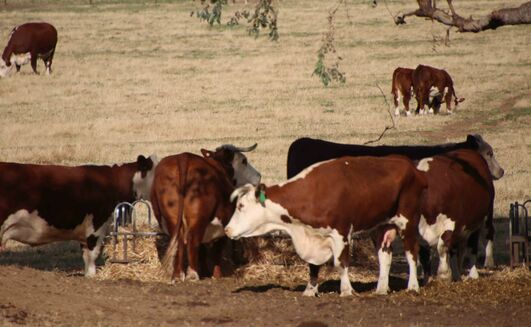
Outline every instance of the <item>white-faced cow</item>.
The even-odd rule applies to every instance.
[[[91,165],[71,167],[51,165],[41,165],[0,162],[0,248],[4,246],[9,239],[32,245],[39,245],[57,241],[72,240],[78,241],[82,244],[86,276],[92,276],[96,273],[95,260],[99,254],[115,205],[123,201],[133,201],[137,197],[145,196],[142,191],[149,188],[148,184],[152,181],[153,168],[155,159],[139,156],[136,162],[110,166],[97,166]]]
[[[151,199],[155,215],[164,232],[172,238],[166,253],[164,261],[164,266],[172,265],[169,270],[173,270],[172,281],[176,278],[194,280],[199,279],[200,266],[199,248],[202,243],[207,243],[219,239],[214,248],[213,260],[214,264],[213,277],[221,277],[220,261],[223,244],[226,240],[223,229],[228,222],[234,210],[234,205],[229,199],[234,187],[249,183],[258,184],[261,176],[248,162],[246,156],[242,152],[255,150],[256,144],[248,148],[240,148],[225,144],[214,151],[201,150],[203,157],[189,153],[185,153],[164,158],[157,166],[151,195]],[[185,258],[186,254],[188,259],[188,267],[185,274]]]
[[[453,98],[456,110],[459,103],[465,100],[464,98],[458,98],[455,92],[452,79],[448,73],[444,70],[424,65],[419,65],[413,72],[412,78],[414,91],[418,104],[417,113],[423,114],[426,113],[425,108],[426,105],[430,105],[430,93],[433,89],[439,94],[435,96],[433,108],[429,108],[429,113],[433,113],[433,109],[438,114],[440,103],[444,101],[446,105],[447,112],[451,114],[453,112],[452,107],[452,98]]]
[[[51,73],[51,68],[57,42],[57,30],[51,24],[42,22],[43,23],[26,23],[15,27],[11,32],[6,46],[3,52],[0,62],[0,77],[6,76],[13,67],[14,64],[18,73],[21,66],[30,62],[33,70],[37,75],[37,59],[42,59],[45,65],[47,74]]]
[[[428,180],[428,188],[422,204],[421,217],[419,225],[419,233],[431,247],[436,247],[439,255],[438,277],[442,279],[449,279],[450,275],[448,254],[450,249],[454,249],[458,255],[457,266],[453,267],[454,279],[459,279],[464,250],[467,243],[471,248],[471,267],[469,277],[477,278],[476,260],[479,231],[487,219],[492,219],[492,207],[494,199],[494,190],[493,179],[500,179],[503,175],[503,169],[497,165],[489,165],[477,151],[467,150],[457,150],[445,154],[423,159],[419,162],[417,168],[425,172]],[[424,260],[425,277],[431,275],[429,260]],[[471,242],[467,242],[471,236]],[[489,247],[492,251],[492,243]]]
[[[310,265],[310,278],[303,296],[313,296],[317,295],[319,266],[333,258],[334,264],[341,272],[341,296],[352,296],[353,290],[348,276],[349,258],[349,244],[353,233],[378,229],[391,225],[395,227],[403,238],[409,269],[408,289],[418,291],[417,268],[416,264],[418,251],[417,234],[421,194],[426,186],[426,180],[423,173],[417,170],[409,159],[401,156],[383,158],[367,157],[345,157],[315,164],[286,182],[266,188],[263,184],[258,188],[248,185],[235,190],[231,198],[237,198],[236,210],[225,230],[228,237],[234,238],[258,236],[274,231],[284,231],[291,237],[297,254]],[[384,233],[380,233],[378,237],[380,273],[376,292],[382,294],[388,293],[388,283],[392,254],[389,247],[389,239],[393,238],[396,229],[391,229]]]
[[[401,95],[403,99],[404,110],[407,117],[410,115],[409,107],[409,103],[412,95],[413,89],[413,83],[412,79],[413,69],[399,67],[394,70],[392,80],[392,91],[393,99],[395,107],[395,114],[397,117],[400,113],[399,105],[400,97]]]
[[[492,148],[481,136],[477,135],[468,135],[466,141],[457,143],[451,143],[428,146],[367,146],[352,144],[341,144],[318,139],[306,138],[301,138],[294,141],[290,146],[288,151],[287,166],[287,175],[288,179],[295,176],[306,168],[316,163],[344,156],[374,156],[378,157],[398,154],[405,156],[415,161],[461,149],[467,149],[476,151],[486,162],[493,176],[501,177],[503,172],[496,159]],[[492,203],[491,209],[487,217],[486,225],[487,231],[486,238],[487,242],[486,249],[485,266],[490,267],[494,266],[493,254],[492,250],[494,233],[494,228],[492,218]]]

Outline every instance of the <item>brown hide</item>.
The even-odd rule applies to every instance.
[[[413,84],[412,75],[414,70],[409,68],[405,68],[397,67],[393,73],[392,84],[392,91],[394,104],[396,109],[398,106],[398,91],[403,97],[403,104],[406,112],[409,112],[409,102],[411,98],[412,88]]]
[[[494,199],[494,188],[492,178],[486,162],[476,151],[468,150],[458,150],[442,155],[434,156],[433,160],[429,162],[429,170],[425,173],[428,180],[428,187],[425,200],[422,206],[422,214],[430,225],[434,224],[439,214],[444,214],[455,222],[455,228],[451,238],[447,240],[447,246],[450,247],[465,236],[461,233],[464,227],[468,233],[480,229],[489,213],[490,207]]]
[[[189,153],[184,153],[167,157],[161,160],[157,166],[153,183],[151,197],[155,215],[162,227],[166,225],[169,236],[177,236],[178,245],[173,277],[178,276],[184,272],[184,255],[187,248],[188,264],[195,272],[199,272],[199,248],[207,227],[216,216],[223,225],[227,224],[234,210],[234,204],[230,202],[229,197],[234,188],[231,182],[231,178],[219,162],[211,158],[205,158]],[[213,259],[217,261],[214,273],[220,275],[219,254]]]
[[[344,157],[327,162],[314,167],[306,177],[288,183],[282,186],[273,186],[267,189],[266,195],[270,200],[283,206],[295,218],[306,224],[316,228],[323,227],[335,228],[346,240],[351,224],[354,232],[369,230],[397,215],[402,215],[408,218],[412,223],[407,225],[410,236],[416,234],[418,220],[419,198],[426,184],[423,174],[415,169],[411,161],[403,157],[395,156],[390,156],[385,158],[365,157]],[[414,243],[414,238],[409,240]]]
[[[448,73],[444,70],[424,65],[419,65],[414,71],[412,76],[414,92],[418,103],[417,112],[422,109],[427,105],[430,106],[429,97],[431,88],[434,87],[438,90],[440,94],[444,96],[444,100],[446,103],[446,107],[449,112],[452,110],[452,98],[453,96],[455,107],[460,102],[464,101],[463,97],[458,99],[455,93],[452,79]],[[445,88],[447,88],[446,94],[443,94]],[[434,111],[438,112],[437,107]]]

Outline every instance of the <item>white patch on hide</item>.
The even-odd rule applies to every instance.
[[[202,243],[208,243],[214,240],[222,237],[225,236],[224,227],[220,220],[216,217],[207,225],[205,232],[203,236]]]
[[[425,158],[419,161],[416,168],[421,171],[428,172],[429,170],[429,164],[432,160],[433,162],[433,158],[429,157],[430,158]]]

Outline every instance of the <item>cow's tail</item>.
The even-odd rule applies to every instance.
[[[188,156],[184,155],[182,160],[178,160],[179,178],[179,187],[178,191],[179,197],[177,222],[165,255],[162,261],[162,266],[163,272],[172,276],[174,272],[175,262],[178,252],[179,236],[182,236],[185,242],[187,238],[186,222],[184,218],[184,199],[186,195],[186,184],[188,164]],[[181,233],[181,230],[184,226],[184,229]]]

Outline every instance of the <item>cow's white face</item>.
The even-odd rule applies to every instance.
[[[255,194],[257,188],[249,184],[246,185],[235,190],[231,196],[231,200],[237,197],[236,208],[234,213],[225,229],[225,233],[229,238],[236,239],[243,237],[249,237],[262,235],[271,231],[267,225],[270,221],[267,214],[266,208],[260,203]]]
[[[12,65],[15,64],[21,66],[29,63],[31,59],[31,55],[29,51],[28,53],[14,54],[11,55],[10,61]]]
[[[150,194],[152,185],[154,180],[155,170],[159,160],[155,155],[151,155],[150,157],[146,158],[144,156],[140,156],[137,158],[137,162],[139,170],[134,174],[133,179],[133,190],[137,199],[141,199],[150,200]]]
[[[0,77],[5,77],[9,72],[12,68],[12,66],[7,66],[5,61],[2,59],[0,59]]]
[[[249,183],[253,185],[258,185],[261,179],[261,174],[248,162],[247,157],[243,153],[239,152],[235,152],[234,157],[231,164],[234,170],[234,178],[236,182],[236,187],[239,187]]]
[[[476,134],[471,137],[474,137],[478,145],[478,153],[483,157],[487,164],[492,176],[494,180],[500,179],[504,174],[504,170],[499,164],[496,159],[494,154],[493,149],[486,141],[484,141],[480,135]]]

